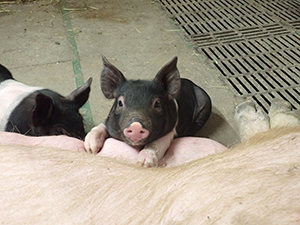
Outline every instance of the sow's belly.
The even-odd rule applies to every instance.
[[[0,131],[5,131],[6,125],[7,125],[8,119],[12,112],[20,103],[27,96],[35,91],[43,89],[44,88],[38,87],[32,87],[16,81],[14,80],[9,79],[4,81],[0,83],[0,122]]]

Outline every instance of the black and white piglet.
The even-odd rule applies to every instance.
[[[86,102],[89,96],[92,79],[91,78],[83,85],[72,92],[68,96],[64,97],[55,92],[45,88],[28,86],[15,80],[9,70],[0,64],[0,130],[1,131],[15,132],[31,136],[54,135],[60,135],[62,134],[78,138],[84,140],[85,134],[82,115],[79,112],[79,108]]]
[[[103,56],[103,62],[104,66],[101,75],[101,88],[106,98],[110,99],[114,98],[115,101],[104,124],[101,124],[91,130],[87,135],[85,139],[85,146],[86,150],[96,153],[101,149],[106,138],[111,137],[121,140],[132,146],[142,150],[139,152],[138,161],[142,166],[149,167],[156,166],[158,162],[164,155],[174,137],[193,136],[205,124],[211,113],[211,102],[210,98],[206,92],[191,81],[187,79],[180,78],[179,72],[177,68],[177,57],[173,58],[169,63],[162,67],[153,80],[126,80],[122,73]]]

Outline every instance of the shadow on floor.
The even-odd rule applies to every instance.
[[[240,142],[238,131],[232,128],[229,124],[225,118],[219,111],[219,110],[214,107],[213,106],[212,113],[209,119],[202,129],[197,133],[197,136],[210,138],[214,140],[219,142],[227,147],[230,147]]]

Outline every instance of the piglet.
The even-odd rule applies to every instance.
[[[171,143],[174,137],[193,136],[207,121],[211,113],[211,100],[207,93],[201,88],[188,79],[180,78],[179,72],[177,68],[177,57],[174,57],[171,61],[161,68],[153,80],[126,80],[122,73],[103,56],[103,62],[104,66],[101,75],[101,88],[105,97],[109,99],[115,99],[114,103],[104,124],[101,124],[91,130],[87,135],[85,139],[85,146],[86,150],[96,153],[101,149],[105,140],[110,137],[123,141],[140,151],[137,158],[139,164],[146,167],[150,167],[157,166],[159,161],[164,155]]]
[[[79,108],[86,102],[89,96],[92,77],[83,85],[75,90],[66,97],[62,96],[56,92],[40,87],[34,87],[28,86],[15,80],[9,70],[0,64],[0,131],[5,131],[23,134],[30,136],[57,135],[63,134],[84,140],[85,134],[82,115],[79,112]]]

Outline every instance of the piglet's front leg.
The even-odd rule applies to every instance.
[[[145,148],[139,152],[137,159],[137,163],[144,167],[154,167],[158,166],[158,163],[160,159],[162,159],[165,154],[165,153],[171,144],[172,140],[173,140],[176,133],[175,127],[171,132],[145,146]]]
[[[98,153],[101,149],[102,148],[105,141],[109,136],[107,130],[106,131],[106,126],[102,123],[95,127],[86,135],[84,144],[86,151],[94,154]]]

